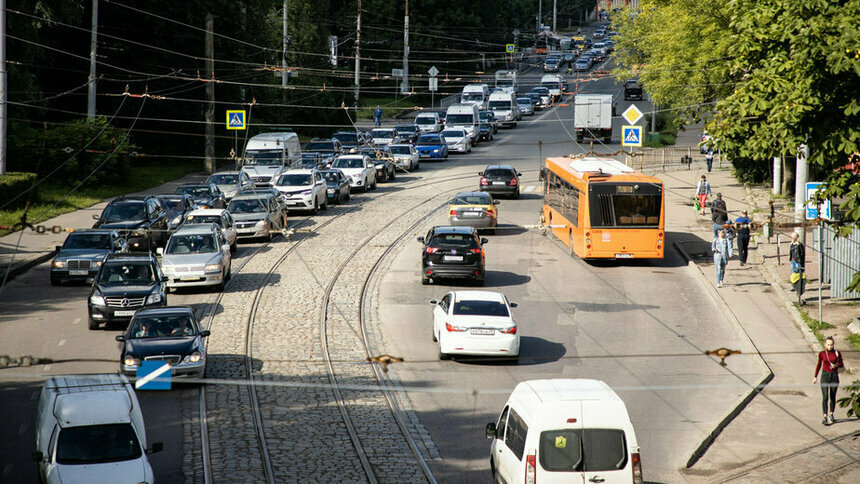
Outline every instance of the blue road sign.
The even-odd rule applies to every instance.
[[[142,361],[137,371],[136,376],[135,388],[141,390],[171,390],[172,371],[170,365],[167,361]]]
[[[823,184],[820,182],[808,182],[805,187],[806,193],[806,219],[811,220],[819,218],[819,206],[814,203],[811,203],[816,193]],[[831,200],[826,200],[820,205],[821,211],[820,218],[829,220],[831,217]]]
[[[633,125],[626,125],[622,127],[622,146],[642,146],[642,127]]]
[[[226,112],[227,130],[246,130],[246,110],[228,110]]]

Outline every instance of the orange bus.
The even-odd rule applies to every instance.
[[[566,157],[546,158],[546,164],[541,174],[544,185],[544,202],[540,222],[550,227],[551,233],[569,247],[570,253],[585,259],[663,258],[665,242],[664,232],[665,204],[663,184],[660,179],[640,173],[614,159],[589,157],[577,159]]]

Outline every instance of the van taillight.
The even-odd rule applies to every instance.
[[[643,478],[641,466],[641,459],[639,453],[632,453],[632,475],[634,484],[643,484]]]
[[[536,455],[532,453],[527,456],[525,474],[525,484],[536,484]]]

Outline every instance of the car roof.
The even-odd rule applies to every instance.
[[[414,146],[412,144],[402,143],[397,143],[395,144],[391,144],[387,147],[389,148],[396,147],[410,147]]]
[[[200,234],[211,234],[215,230],[220,230],[213,224],[193,224],[187,225],[183,224],[170,236],[172,237],[177,235]]]
[[[465,290],[461,291],[453,291],[454,299],[456,301],[461,300],[484,301],[488,301],[505,302],[505,297],[500,292],[492,291],[470,290]]]
[[[476,229],[472,227],[445,226],[434,226],[433,230],[435,234],[443,234],[441,233],[450,234],[468,234],[470,235],[475,233]]]
[[[291,169],[284,172],[283,174],[305,174],[309,175],[318,170],[313,169],[301,168],[297,168],[295,169]]]
[[[491,198],[490,194],[486,192],[476,191],[469,191],[467,192],[460,192],[456,194],[455,198],[463,196],[479,196],[484,197]]]
[[[488,165],[485,169],[485,171],[491,169],[502,169],[516,171],[516,170],[513,166],[509,165]]]
[[[189,306],[167,306],[165,307],[156,307],[141,309],[136,312],[134,317],[163,315],[180,314],[189,314],[194,317],[194,311]]]
[[[258,193],[242,193],[234,197],[231,201],[242,200],[255,200],[266,199],[274,195],[273,193],[265,192]]]
[[[200,182],[202,183],[185,183],[181,184],[176,188],[191,187],[204,187],[208,188],[211,184],[204,182]]]
[[[211,208],[207,209],[196,209],[188,213],[186,216],[194,216],[215,215],[219,215],[228,210],[225,209],[218,209]]]
[[[122,252],[109,254],[106,259],[106,261],[145,261],[149,262],[155,260],[153,255],[148,252],[133,251],[135,252]]]
[[[367,157],[367,155],[361,154],[345,154],[337,157],[337,159],[356,159],[354,158],[361,159]]]

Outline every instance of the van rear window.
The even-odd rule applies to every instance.
[[[623,430],[613,429],[561,429],[541,432],[539,444],[539,460],[542,468],[551,472],[592,471],[611,471],[625,469],[628,460],[625,434]]]
[[[130,423],[110,424],[71,427],[61,429],[58,439],[56,451],[56,461],[61,464],[68,465],[80,465],[122,461],[140,458],[142,454],[141,448],[135,432]]]

